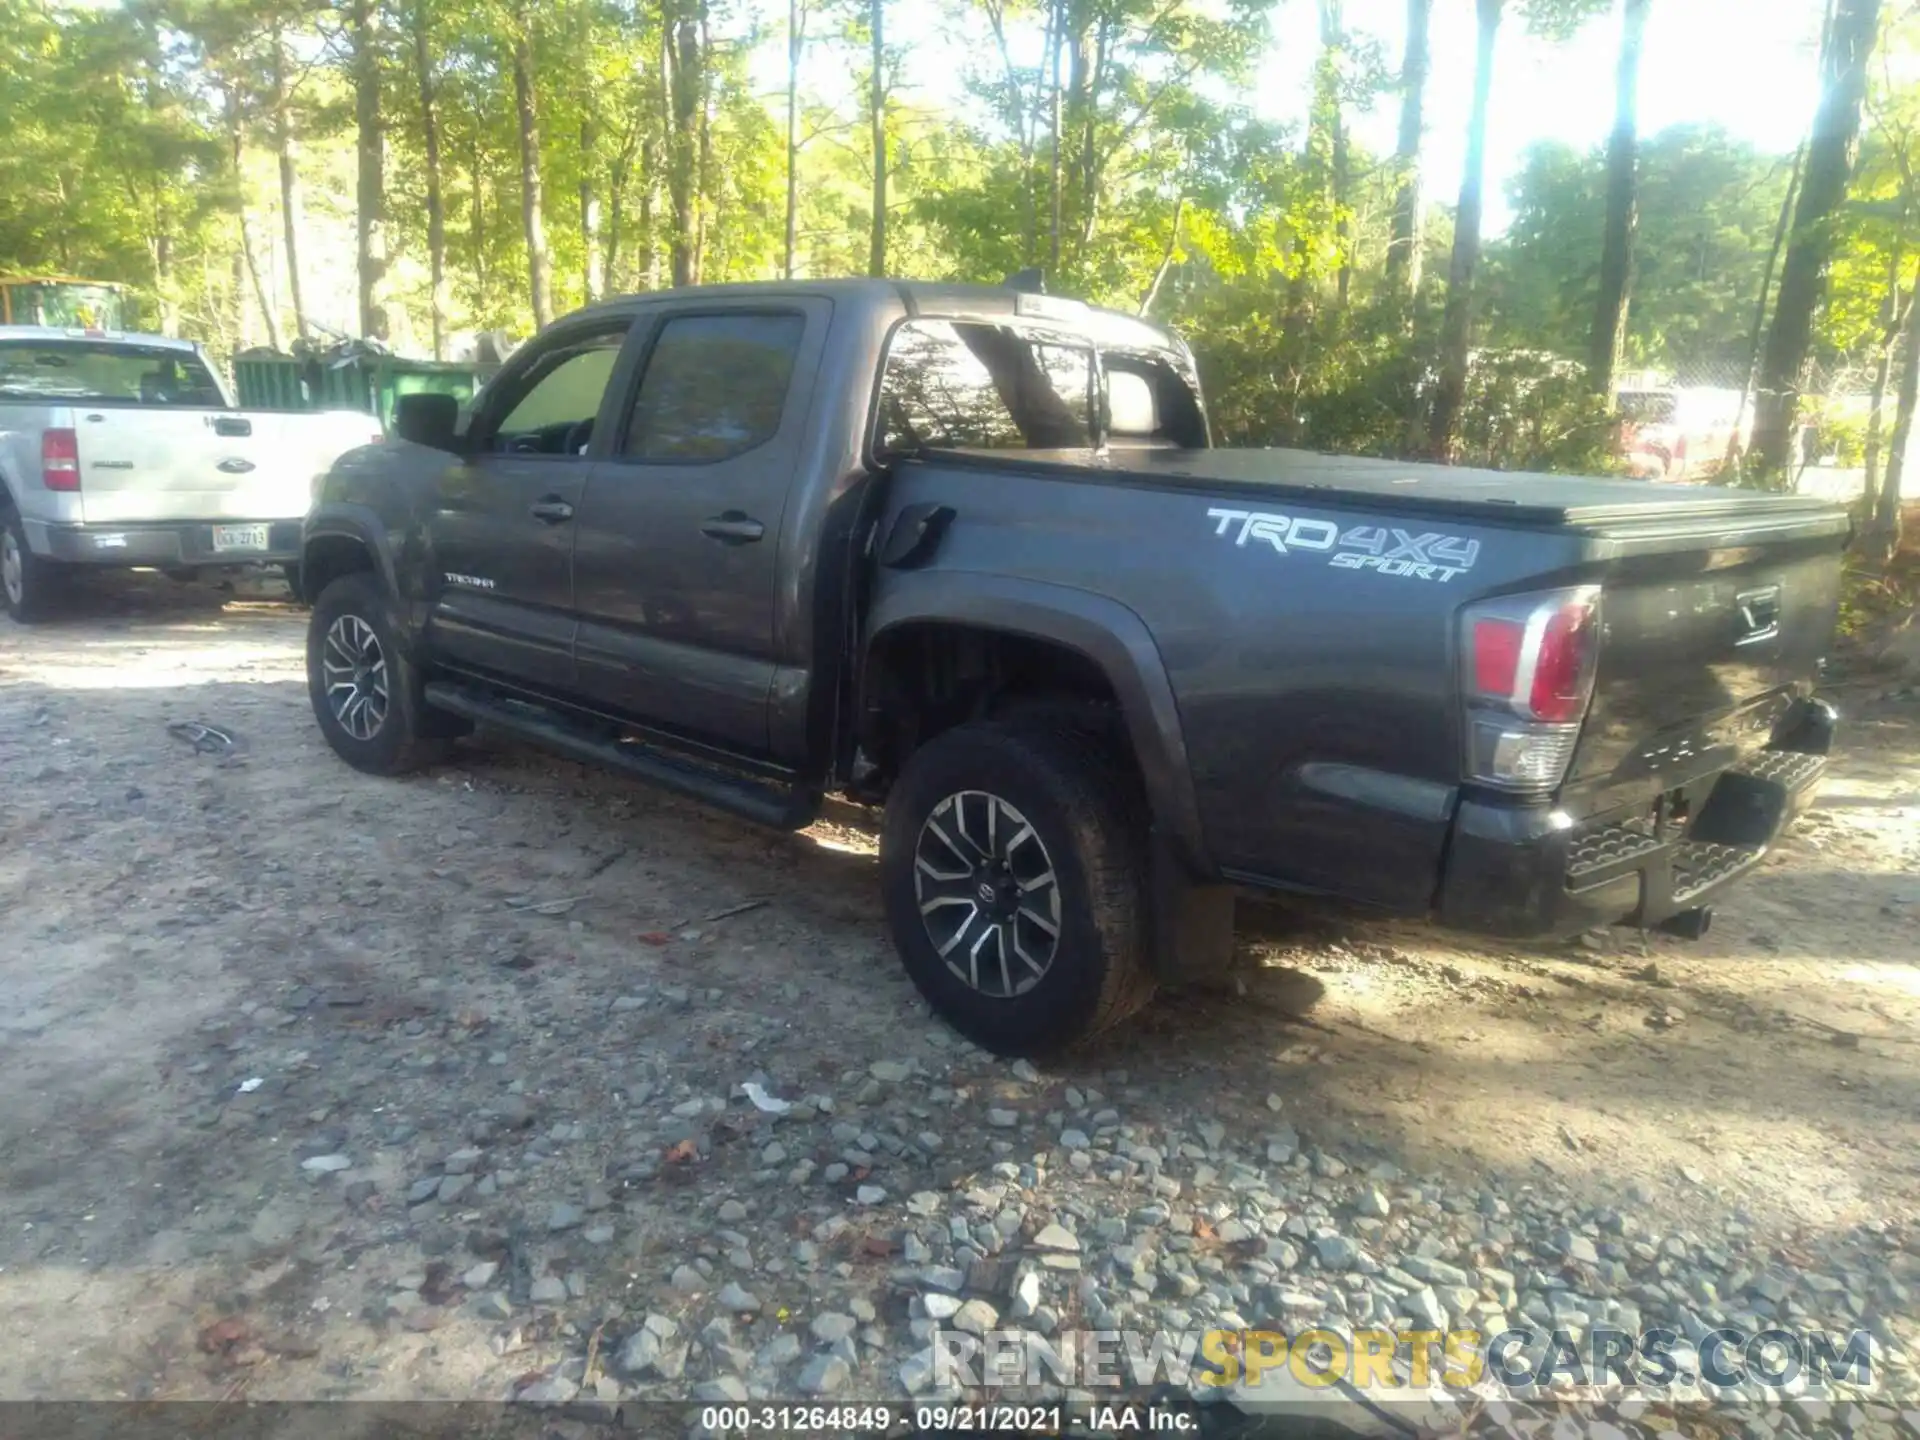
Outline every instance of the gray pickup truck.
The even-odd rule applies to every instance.
[[[377,421],[350,411],[297,414],[240,411],[200,349],[189,341],[156,336],[25,326],[0,326],[0,589],[11,617],[25,623],[43,618],[56,606],[64,581],[98,567],[164,569],[181,576],[208,569],[297,562],[301,521],[311,504],[316,480],[344,450],[382,438]]]
[[[914,982],[955,1028],[1003,1054],[1053,1050],[1122,1019],[1165,982],[1227,963],[1238,894],[1283,891],[1508,937],[1555,937],[1614,922],[1698,935],[1719,887],[1752,866],[1811,794],[1826,764],[1836,713],[1812,693],[1835,624],[1846,515],[1797,498],[1212,447],[1190,351],[1173,335],[1136,319],[1013,288],[850,282],[700,288],[619,299],[564,318],[523,349],[463,412],[441,396],[403,400],[396,442],[343,456],[323,485],[302,541],[311,701],[330,746],[363,771],[402,771],[479,722],[777,826],[804,827],[829,792],[885,807],[880,872],[891,933]]]

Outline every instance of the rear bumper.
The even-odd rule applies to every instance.
[[[1514,807],[1466,799],[1458,807],[1438,904],[1438,919],[1452,927],[1512,938],[1552,938],[1617,924],[1651,927],[1707,904],[1723,888],[1757,865],[1784,828],[1813,803],[1827,764],[1836,715],[1821,701],[1802,701],[1773,746],[1717,777],[1703,805],[1683,824],[1660,825],[1647,815],[1612,815],[1579,822],[1549,807]]]
[[[142,567],[170,568],[278,563],[298,560],[302,520],[237,520],[146,522],[119,525],[70,525],[26,521],[27,544],[36,554],[63,563],[119,568]],[[215,550],[213,533],[216,527],[266,526],[268,542],[266,549]]]

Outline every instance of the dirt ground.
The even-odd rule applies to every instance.
[[[403,782],[361,777],[330,756],[310,716],[303,678],[304,613],[269,597],[242,600],[135,576],[46,627],[0,633],[0,1398],[496,1397],[562,1347],[612,1345],[627,1318],[667,1303],[689,1256],[789,1305],[884,1285],[891,1245],[880,1212],[906,1198],[905,1169],[949,1186],[1010,1153],[988,1101],[1036,1120],[1109,1103],[1141,1127],[1261,1132],[1282,1112],[1314,1146],[1430,1177],[1445,1191],[1629,1208],[1656,1226],[1753,1237],[1783,1256],[1914,1225],[1920,1193],[1920,699],[1870,679],[1841,690],[1846,743],[1817,811],[1721,906],[1713,933],[1695,945],[1628,934],[1549,950],[1476,947],[1416,926],[1250,913],[1247,994],[1165,1000],[1099,1048],[1027,1077],[964,1046],[925,1014],[882,934],[870,827],[851,812],[798,837],[767,835],[633,784],[492,740],[464,745],[455,763]],[[773,1095],[835,1098],[779,1125],[738,1095],[756,1077]],[[236,753],[198,753],[167,729],[185,720],[229,728]],[[476,1313],[471,1266],[497,1266],[501,1313]],[[868,1158],[822,1182],[839,1144]],[[543,1309],[519,1298],[544,1279],[563,1299]],[[862,1203],[868,1168],[888,1199]]]

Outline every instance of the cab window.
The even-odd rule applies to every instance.
[[[204,363],[193,353],[169,348],[136,346],[113,342],[45,341],[0,342],[0,398],[194,408],[218,408],[224,403],[218,384]]]
[[[1090,347],[1001,325],[917,319],[898,326],[890,343],[880,398],[875,448],[880,457],[923,449],[1043,450],[1083,448],[1092,444],[1092,355]]]
[[[806,324],[802,315],[735,313],[675,316],[665,323],[647,361],[622,452],[627,459],[657,463],[714,463],[745,454],[772,439],[779,429]]]
[[[507,408],[492,437],[491,449],[513,453],[576,457],[585,454],[611,376],[626,337],[626,325],[558,343],[543,353],[513,383],[500,403]]]

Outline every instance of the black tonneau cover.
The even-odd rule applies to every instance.
[[[1821,531],[1843,532],[1849,523],[1845,510],[1817,498],[1706,486],[1668,486],[1644,481],[1477,469],[1274,448],[1156,449],[1116,446],[1102,455],[1086,450],[1032,451],[928,450],[920,458],[933,464],[956,460],[1003,469],[1073,470],[1104,482],[1237,488],[1329,500],[1339,495],[1382,501],[1401,511],[1466,514],[1480,523],[1602,531],[1625,524],[1637,529],[1674,521],[1690,530],[1720,522],[1731,529],[1796,521]]]

